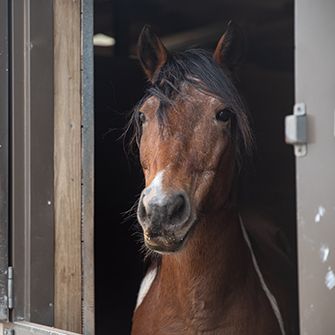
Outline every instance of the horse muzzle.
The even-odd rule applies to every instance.
[[[143,229],[145,244],[150,249],[159,252],[175,252],[181,249],[194,220],[192,220],[190,200],[186,193],[182,191],[165,193],[161,192],[157,193],[149,187],[144,189],[141,195],[137,212],[138,220]]]

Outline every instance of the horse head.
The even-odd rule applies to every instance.
[[[251,141],[251,134],[244,105],[232,81],[231,70],[236,64],[236,44],[234,40],[234,29],[230,24],[228,29],[220,39],[213,54],[197,49],[190,50],[179,53],[169,53],[159,38],[147,26],[143,30],[138,41],[139,59],[150,84],[146,94],[135,109],[134,116],[137,131],[141,163],[145,178],[145,187],[141,194],[137,212],[138,220],[143,230],[145,244],[148,248],[161,253],[177,252],[186,244],[196,226],[198,218],[208,210],[218,210],[231,202],[231,194],[233,181],[236,174],[241,148],[248,148]]]

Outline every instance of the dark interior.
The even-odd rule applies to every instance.
[[[251,161],[244,169],[241,183],[240,200],[242,205],[256,209],[279,226],[286,234],[292,253],[292,262],[296,263],[296,241],[295,218],[296,213],[295,180],[295,162],[292,148],[284,143],[284,116],[290,114],[294,103],[294,0],[265,1],[229,0],[186,1],[168,0],[95,0],[95,34],[102,33],[115,39],[115,46],[95,46],[95,210],[96,334],[130,334],[131,318],[144,268],[136,225],[136,218],[127,213],[137,199],[143,185],[142,174],[135,155],[131,153],[127,144],[127,137],[122,137],[131,109],[141,97],[147,84],[136,58],[136,44],[138,36],[144,24],[150,24],[170,50],[184,50],[191,47],[213,49],[229,20],[236,22],[244,31],[247,43],[244,61],[237,74],[237,85],[249,108],[256,141],[256,146]]]

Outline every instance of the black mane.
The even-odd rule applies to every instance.
[[[138,144],[141,134],[141,127],[139,119],[139,110],[145,100],[152,96],[158,97],[160,104],[157,112],[158,121],[163,125],[168,105],[173,107],[176,97],[182,95],[181,85],[187,83],[198,89],[223,101],[228,108],[234,113],[236,128],[235,133],[238,157],[239,159],[242,153],[250,153],[253,141],[247,115],[247,110],[236,89],[228,73],[213,60],[212,54],[202,49],[192,49],[184,52],[170,54],[168,60],[155,76],[155,79],[139,103],[135,107],[131,122],[135,129],[134,138]]]

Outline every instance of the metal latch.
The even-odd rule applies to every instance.
[[[305,104],[303,103],[297,103],[294,107],[293,115],[289,115],[285,117],[285,139],[286,143],[294,145],[294,152],[297,157],[305,156],[307,153],[307,120]]]
[[[9,309],[13,309],[14,306],[13,301],[13,268],[14,267],[10,266],[8,268],[8,302],[8,307]]]

